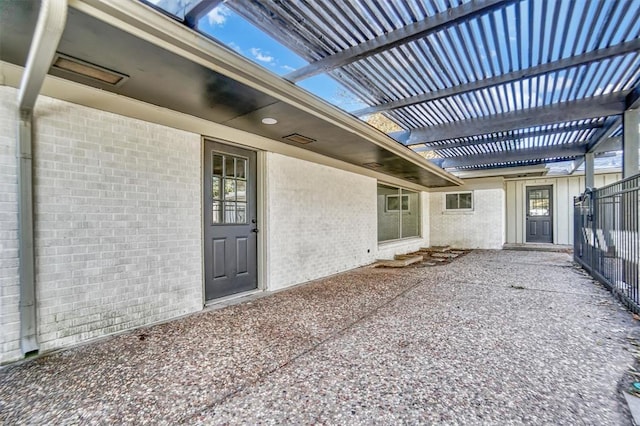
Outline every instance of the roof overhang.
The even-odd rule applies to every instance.
[[[414,152],[378,130],[240,56],[236,53],[143,4],[133,1],[114,3],[100,0],[71,0],[67,25],[59,45],[59,53],[126,76],[126,83],[113,85],[54,68],[49,71],[51,75],[234,128],[298,147],[358,166],[374,164],[376,171],[425,187],[460,185],[461,180],[429,162]],[[0,60],[19,65],[24,64],[35,25],[38,5],[33,2],[20,2],[20,7],[9,8],[0,31]],[[314,142],[302,145],[284,138],[292,134],[298,134],[311,138]],[[278,125],[264,125],[261,121],[265,116],[278,119]]]

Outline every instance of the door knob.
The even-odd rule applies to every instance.
[[[256,228],[255,228],[251,230],[251,232],[256,233],[257,233],[260,231]]]

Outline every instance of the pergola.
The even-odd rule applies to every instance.
[[[379,112],[399,125],[404,130],[391,134],[396,140],[418,152],[431,151],[430,158],[443,168],[454,172],[524,166],[573,160],[573,171],[586,159],[589,168],[594,156],[622,149],[623,113],[640,106],[640,0],[354,0],[274,1],[230,0],[223,3],[310,63],[283,77],[295,83],[324,72],[352,91],[369,106],[352,113],[360,117]],[[220,0],[184,1],[163,0],[157,5],[197,31],[199,19],[224,2]]]

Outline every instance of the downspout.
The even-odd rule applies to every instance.
[[[38,351],[35,270],[34,239],[32,139],[33,109],[47,73],[50,67],[65,26],[67,13],[67,0],[43,0],[23,76],[20,84],[18,98],[17,167],[18,189],[18,223],[20,300],[19,304],[20,320],[20,347],[23,355]]]

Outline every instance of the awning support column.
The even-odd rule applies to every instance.
[[[640,109],[631,109],[624,112],[623,119],[623,178],[634,176],[640,169],[639,155],[640,143]]]
[[[594,181],[594,153],[586,153],[584,158],[585,164],[585,188],[594,189],[595,186]]]

